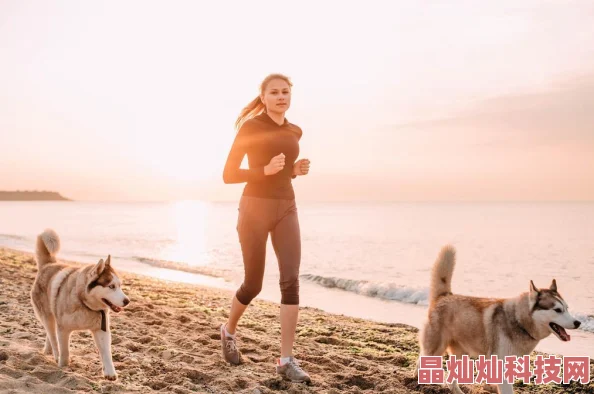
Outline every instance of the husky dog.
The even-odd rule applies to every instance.
[[[555,278],[548,289],[538,289],[531,279],[529,290],[514,298],[504,299],[482,298],[451,294],[451,283],[455,262],[455,249],[450,245],[443,247],[433,267],[430,281],[428,319],[421,331],[419,337],[421,356],[442,356],[446,350],[451,355],[455,355],[458,360],[464,355],[475,357],[482,355],[489,359],[493,354],[503,361],[505,356],[520,356],[529,355],[541,340],[547,337],[552,333],[562,341],[570,341],[570,336],[564,329],[577,329],[581,324],[568,311],[568,306],[558,291]],[[505,382],[498,387],[501,394],[513,394],[513,386]],[[455,380],[450,386],[453,393],[463,394]],[[418,359],[417,364],[417,376],[419,363]]]
[[[109,255],[105,261],[101,259],[97,264],[80,267],[70,266],[56,261],[56,255],[60,248],[60,239],[55,231],[48,229],[37,237],[36,258],[38,269],[37,275],[31,291],[31,298],[34,312],[46,331],[44,353],[53,355],[59,366],[63,367],[69,365],[69,345],[71,332],[78,330],[90,330],[98,347],[103,367],[104,377],[109,380],[117,380],[117,375],[112,361],[111,346],[111,336],[109,328],[109,310],[118,313],[130,302],[129,298],[122,292],[120,280],[111,265]]]

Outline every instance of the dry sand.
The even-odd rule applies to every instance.
[[[377,323],[364,320],[329,314],[313,308],[302,308],[294,354],[312,377],[313,385],[295,384],[283,380],[274,374],[274,363],[279,351],[280,329],[278,304],[255,300],[240,323],[238,344],[243,353],[243,364],[234,368],[223,361],[220,352],[219,325],[226,319],[231,293],[215,289],[166,282],[130,274],[123,274],[125,289],[133,303],[121,314],[112,313],[113,357],[119,379],[115,383],[103,379],[99,355],[89,333],[73,333],[71,344],[71,362],[69,367],[60,370],[51,357],[42,355],[45,333],[32,312],[29,294],[37,270],[31,254],[0,248],[0,393],[41,393],[50,394],[80,392],[148,393],[155,391],[170,393],[402,393],[450,393],[448,389],[433,385],[418,385],[412,377],[415,360],[418,354],[417,329],[406,325]],[[573,383],[567,387],[548,385],[516,385],[516,393],[594,393],[594,384],[584,385]],[[476,385],[461,387],[467,394],[488,392]],[[594,377],[594,361],[590,371]]]

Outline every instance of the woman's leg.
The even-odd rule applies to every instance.
[[[299,305],[291,305],[281,304],[280,310],[281,330],[281,358],[284,358],[292,356],[295,335],[298,319]]]
[[[265,265],[266,246],[269,232],[266,218],[270,216],[270,212],[276,212],[266,205],[270,202],[263,199],[256,199],[248,197],[242,197],[240,204],[237,229],[242,251],[244,267],[244,281],[233,297],[229,318],[226,327],[229,334],[235,334],[238,322],[249,304],[261,291]]]
[[[272,232],[272,242],[278,261],[280,271],[281,305],[281,311],[280,315],[281,323],[281,357],[291,357],[294,341],[299,309],[299,271],[301,256],[301,249],[300,230],[296,206],[294,202],[282,201],[282,205],[279,210],[279,220],[274,228]]]
[[[295,203],[284,201],[279,205],[279,220],[272,232],[272,241],[278,259],[280,272],[281,304],[281,359],[276,368],[276,372],[295,382],[311,382],[310,376],[302,369],[292,355],[299,309],[299,270],[301,255],[300,231]]]
[[[237,325],[240,319],[247,308],[248,305],[244,305],[238,300],[236,295],[234,295],[231,303],[231,307],[229,317],[227,322],[225,326],[228,333],[232,335],[236,334]]]

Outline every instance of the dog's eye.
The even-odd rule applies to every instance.
[[[115,284],[114,286],[113,284],[108,287],[113,290],[114,288],[115,290]]]
[[[557,313],[562,313],[562,309],[558,308],[554,309]]]

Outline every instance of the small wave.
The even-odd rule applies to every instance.
[[[594,315],[577,312],[573,315],[583,324],[581,324],[579,329],[585,331],[589,332],[594,333]]]
[[[371,297],[387,300],[397,301],[405,303],[421,305],[428,305],[428,289],[420,289],[401,286],[391,283],[373,282],[361,280],[355,280],[332,277],[326,277],[308,274],[300,276],[309,281],[328,288],[335,288]]]
[[[211,267],[197,266],[192,266],[185,263],[141,257],[134,256],[136,257],[132,258],[144,264],[150,265],[155,267],[168,269],[203,275],[218,278],[224,278],[228,275],[228,271],[220,269],[216,269]]]
[[[4,238],[21,241],[28,241],[29,239],[29,238],[24,236],[12,234],[0,234],[0,238]]]

